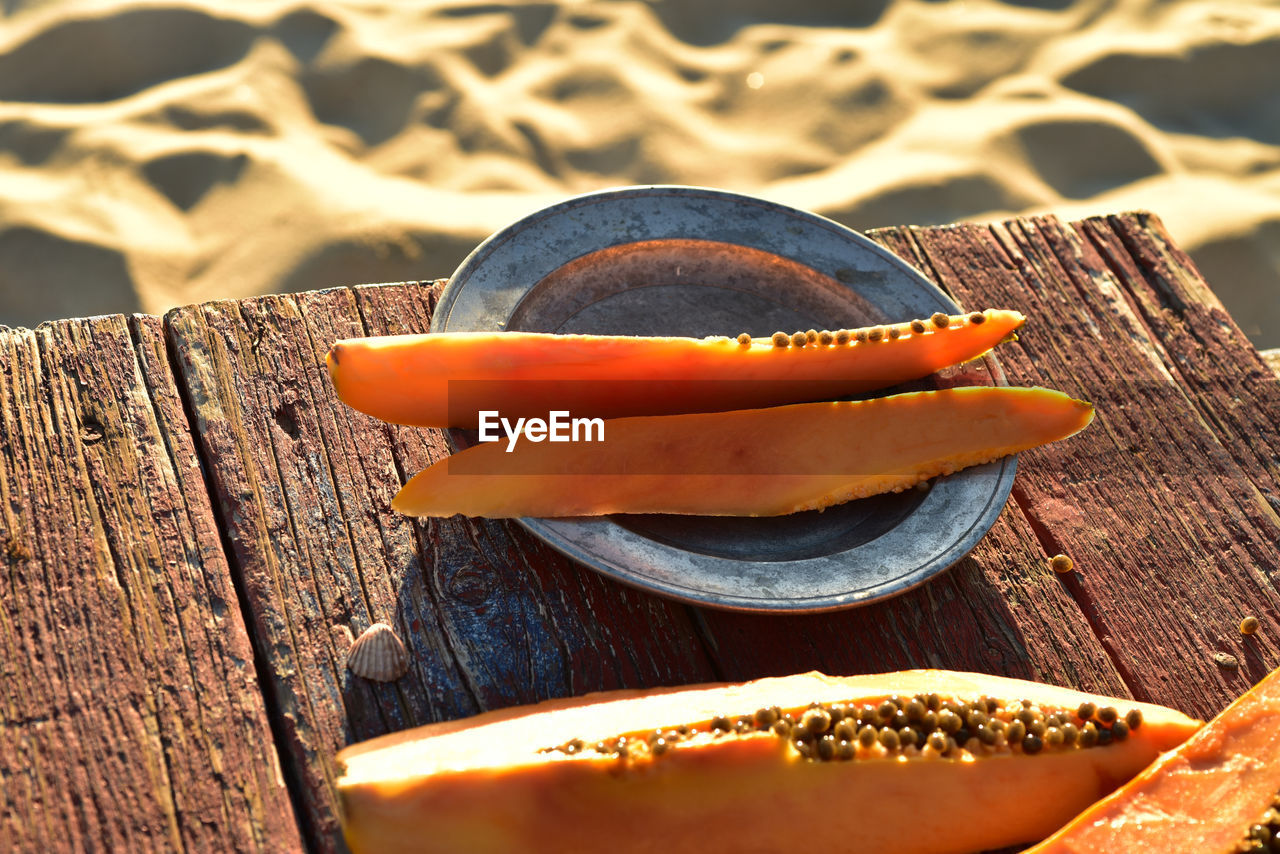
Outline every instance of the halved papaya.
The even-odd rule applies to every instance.
[[[413,477],[393,500],[392,508],[409,515],[429,517],[459,514],[487,517],[564,516],[634,513],[769,516],[828,507],[851,499],[909,488],[918,482],[1069,436],[1086,426],[1093,416],[1092,405],[1043,388],[961,387],[848,402],[823,402],[727,412],[627,418],[602,421],[599,431],[584,429],[573,442],[568,426],[562,431],[571,441],[553,442],[542,429],[537,443],[526,433],[481,443],[438,462]]]
[[[1199,723],[1172,709],[1008,678],[944,671],[909,671],[840,678],[814,673],[737,684],[605,693],[505,710],[399,733],[347,748],[337,756],[345,838],[355,852],[509,852],[569,854],[608,851],[612,854],[824,851],[973,852],[1040,838],[1197,730]]]
[[[1228,854],[1252,851],[1276,851],[1280,834],[1280,669],[1243,695],[1177,749],[1165,754],[1123,787],[1090,807],[1052,836],[1025,854],[1127,854],[1150,851],[1165,854]]]
[[[575,416],[611,418],[638,415],[732,410],[853,395],[928,376],[941,368],[977,358],[1019,329],[1026,319],[1017,311],[991,310],[861,329],[753,339],[564,335],[516,332],[471,332],[372,337],[342,340],[332,346],[326,361],[339,398],[359,411],[389,422],[428,427],[477,427],[480,411],[498,411],[509,418],[547,415],[550,410],[567,410]]]

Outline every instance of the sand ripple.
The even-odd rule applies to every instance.
[[[507,221],[573,193],[632,183],[690,183],[755,193],[826,214],[856,228],[996,218],[1016,213],[1055,212],[1067,218],[1144,207],[1160,214],[1258,345],[1280,347],[1280,9],[1267,2],[907,0],[755,0],[496,3],[96,2],[61,4],[9,0],[0,23],[0,323],[31,325],[55,317],[114,311],[159,311],[181,302],[356,283],[446,276],[475,244]]]

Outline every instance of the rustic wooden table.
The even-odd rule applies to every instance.
[[[697,609],[625,588],[564,559],[511,523],[456,520],[413,522],[389,511],[389,500],[406,477],[446,452],[440,431],[384,426],[337,403],[323,367],[328,344],[341,337],[426,330],[440,283],[360,287],[191,306],[160,317],[98,317],[0,333],[0,851],[343,850],[331,786],[339,747],[377,734],[502,706],[614,687],[734,680],[814,669],[840,674],[920,667],[967,669],[1050,681],[1163,703],[1208,717],[1280,662],[1280,382],[1152,215],[1130,214],[1066,224],[1052,218],[1015,220],[998,226],[887,229],[870,235],[939,281],[964,308],[1015,307],[1030,317],[1022,339],[999,350],[1011,383],[1049,385],[1097,403],[1096,423],[1074,440],[1022,455],[1012,498],[987,538],[950,572],[893,601],[829,615],[756,616]],[[390,686],[361,681],[343,668],[350,637],[378,620],[393,622],[413,652],[411,674]],[[1046,566],[1049,554],[1072,555],[1079,571],[1059,578]],[[1252,638],[1236,630],[1246,613],[1263,621]]]

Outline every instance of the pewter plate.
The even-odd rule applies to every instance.
[[[460,265],[443,292],[432,325],[433,331],[494,330],[694,336],[844,328],[959,312],[957,306],[918,271],[863,236],[823,217],[751,197],[701,188],[658,186],[619,189],[577,197],[530,215],[488,238]],[[751,612],[815,612],[857,606],[900,594],[944,571],[974,547],[993,523],[1010,494],[1017,463],[1012,457],[935,480],[928,488],[855,501],[829,509],[768,518],[645,515],[519,520],[529,531],[569,557],[620,582],[694,604]],[[1005,384],[998,366],[990,355],[984,363],[944,382]],[[470,443],[465,433],[450,432],[456,448]]]

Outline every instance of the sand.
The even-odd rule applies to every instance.
[[[339,285],[447,276],[479,240],[526,213],[576,193],[627,184],[684,183],[748,192],[823,214],[855,228],[984,220],[1045,211],[1069,218],[1141,208],[1157,212],[1258,347],[1280,347],[1280,8],[1269,2],[809,0],[491,3],[165,2],[0,2],[0,323],[14,325],[109,312],[160,312],[179,303]]]

